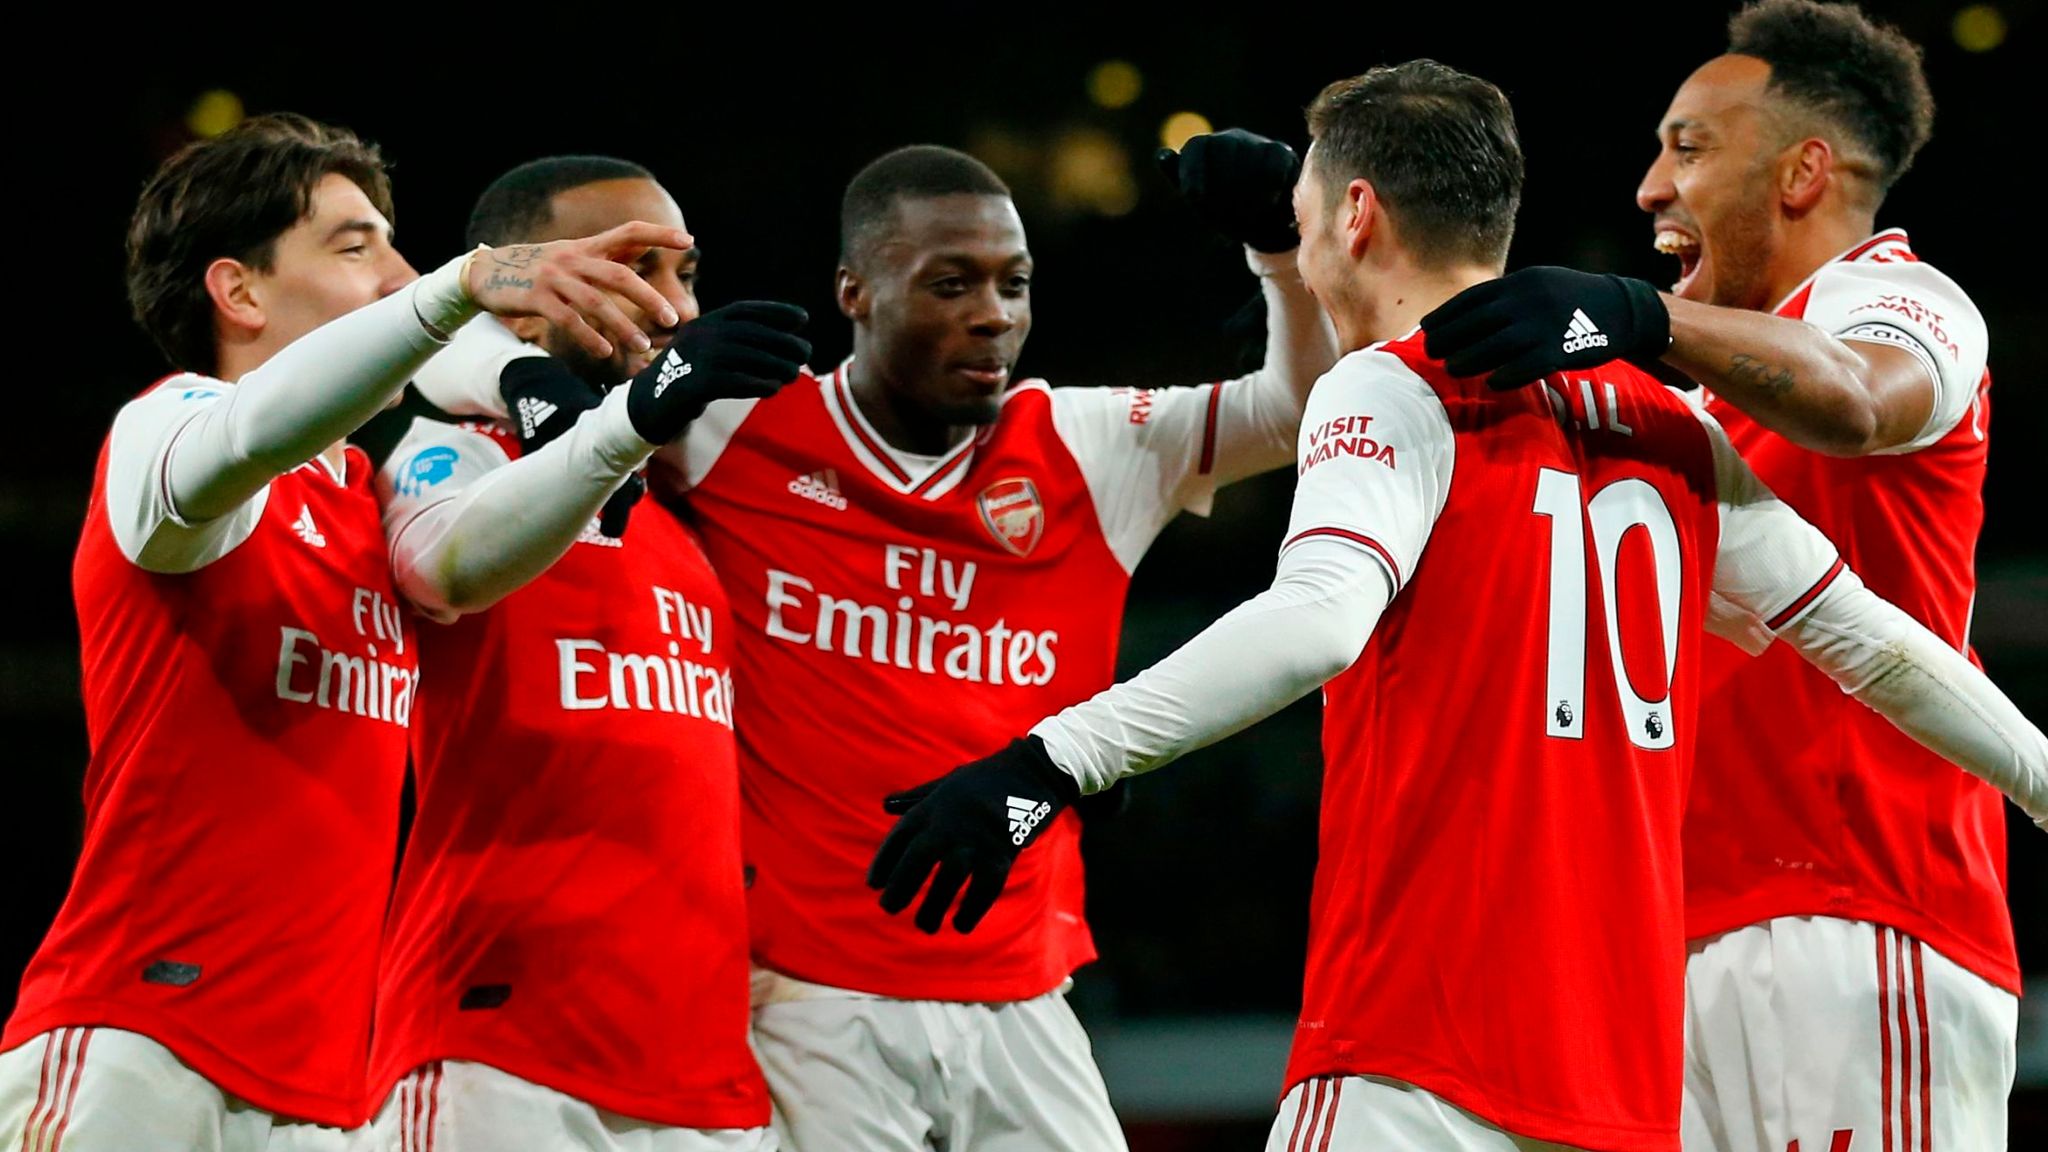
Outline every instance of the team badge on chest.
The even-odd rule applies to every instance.
[[[1044,526],[1044,508],[1034,484],[1029,478],[1013,477],[999,480],[982,490],[978,498],[979,512],[984,525],[998,544],[1019,557],[1029,555],[1041,538]]]

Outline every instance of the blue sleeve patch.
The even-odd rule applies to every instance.
[[[452,477],[459,455],[456,449],[443,445],[423,449],[410,458],[401,469],[395,485],[397,493],[406,496],[416,496]]]
[[[198,387],[188,389],[182,392],[180,399],[186,401],[215,398],[221,395],[220,390],[215,388]]]

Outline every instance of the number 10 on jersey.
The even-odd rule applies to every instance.
[[[1630,478],[1611,482],[1583,501],[1577,474],[1545,468],[1539,474],[1533,512],[1550,520],[1549,605],[1545,713],[1546,734],[1561,739],[1585,738],[1585,675],[1588,607],[1585,527],[1590,522],[1603,609],[1609,661],[1630,742],[1647,750],[1672,748],[1675,738],[1670,705],[1672,675],[1676,661],[1682,574],[1682,552],[1676,525],[1661,495],[1646,481]],[[1630,594],[1653,594],[1661,635],[1662,676],[1652,689],[1661,696],[1649,700],[1637,691],[1624,660],[1617,578],[1624,540],[1636,529],[1645,531],[1654,575],[1651,589],[1629,588]]]

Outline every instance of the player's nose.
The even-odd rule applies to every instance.
[[[1019,304],[1006,298],[992,288],[977,295],[974,310],[968,315],[968,327],[978,336],[993,336],[1005,334],[1017,327],[1020,319],[1018,314]]]
[[[1669,206],[1676,198],[1675,184],[1672,178],[1672,164],[1670,150],[1660,150],[1659,154],[1649,167],[1636,191],[1636,202],[1643,211],[1655,214]]]
[[[380,296],[388,296],[419,278],[419,274],[407,260],[395,248],[389,250],[381,265],[379,289]]]

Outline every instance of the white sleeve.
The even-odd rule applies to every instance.
[[[393,452],[377,481],[397,589],[427,615],[444,623],[464,613],[483,610],[541,574],[571,547],[618,485],[652,453],[654,447],[638,437],[626,412],[626,392],[617,389],[561,436],[533,454],[512,461],[487,435],[421,418]]]
[[[508,416],[500,389],[502,371],[515,359],[548,355],[543,349],[522,341],[496,318],[485,316],[463,328],[445,351],[436,356],[415,375],[412,384],[428,402],[453,415],[504,419]],[[759,399],[740,398],[711,400],[703,414],[689,424],[681,437],[658,450],[672,487],[694,487],[705,476]]]
[[[1720,531],[1706,620],[1707,629],[1755,656],[1767,649],[1781,629],[1809,607],[1845,567],[1833,543],[1780,499],[1752,472],[1717,421],[1702,409],[1694,408],[1712,448],[1720,516]]]
[[[1309,539],[1335,539],[1367,553],[1384,571],[1390,589],[1397,592],[1413,574],[1448,495],[1455,461],[1455,440],[1444,404],[1429,386],[1392,355],[1368,347],[1343,358],[1316,386],[1301,424],[1295,499],[1281,555]]]
[[[1369,639],[1380,615],[1415,567],[1448,494],[1455,444],[1447,413],[1433,391],[1395,358],[1369,349],[1341,360],[1314,388],[1302,424],[1293,515],[1273,587],[1227,615],[1154,668],[1034,727],[1055,763],[1076,777],[1085,793],[1100,790],[1123,776],[1148,770],[1260,720],[1350,666]]]
[[[1929,420],[1911,441],[1884,451],[1899,455],[1926,447],[1946,436],[1966,415],[1975,401],[1988,356],[1988,331],[1980,312],[1956,284],[1931,266],[1917,261],[1862,261],[1830,263],[1815,277],[1802,318],[1845,342],[1877,343],[1904,349],[1918,359],[1926,371],[1934,395]]]
[[[1775,496],[1750,472],[1713,418],[1700,414],[1714,448],[1723,520],[1707,626],[1755,656],[1779,638],[1838,683],[1844,691],[1880,713],[1919,743],[2007,793],[2038,823],[2048,819],[2048,741],[1976,667],[1907,614],[1868,590],[1823,535]]]
[[[2048,738],[1970,661],[1900,609],[1869,591],[1853,572],[1843,570],[1804,613],[1779,634],[1804,658],[1834,679],[1846,693],[1880,713],[1918,743],[1999,789],[2040,825],[2048,830]]]
[[[391,296],[321,326],[290,344],[232,385],[199,377],[177,378],[128,404],[116,418],[110,441],[106,506],[117,543],[132,562],[153,572],[191,572],[227,554],[248,537],[261,517],[270,481],[340,441],[387,405],[415,369],[443,345],[433,333],[462,325],[476,310],[460,283],[461,257]]]
[[[1389,593],[1379,565],[1358,550],[1328,539],[1305,542],[1284,554],[1273,586],[1222,617],[1174,653],[1138,675],[1034,726],[1054,763],[1076,778],[1084,795],[1107,788],[1118,779],[1151,770],[1245,728],[1320,686],[1356,661],[1386,605]]]
[[[717,399],[710,402],[700,416],[687,425],[683,434],[656,452],[668,470],[669,491],[682,490],[696,487],[710,471],[742,424],[761,400],[749,397]],[[786,387],[812,386],[808,375]]]
[[[503,419],[508,415],[499,389],[502,371],[508,363],[524,357],[548,355],[543,349],[523,341],[495,317],[485,316],[461,328],[445,349],[422,366],[413,377],[412,385],[428,402],[451,415]]]
[[[1325,315],[1302,281],[1291,253],[1270,255],[1247,250],[1248,264],[1259,277],[1267,314],[1266,356],[1262,368],[1246,376],[1207,385],[1158,389],[1061,388],[1053,391],[1055,427],[1080,466],[1112,551],[1127,570],[1132,570],[1164,525],[1183,509],[1206,515],[1216,487],[1284,465],[1292,453],[1307,391],[1336,358],[1336,339]]]
[[[187,523],[178,517],[165,482],[165,462],[171,447],[187,424],[206,410],[223,402],[236,386],[217,380],[191,375],[175,377],[123,406],[114,419],[107,452],[106,509],[115,542],[128,560],[145,570],[162,573],[193,572],[232,552],[253,533],[267,504],[268,483],[226,514],[200,523]]]

